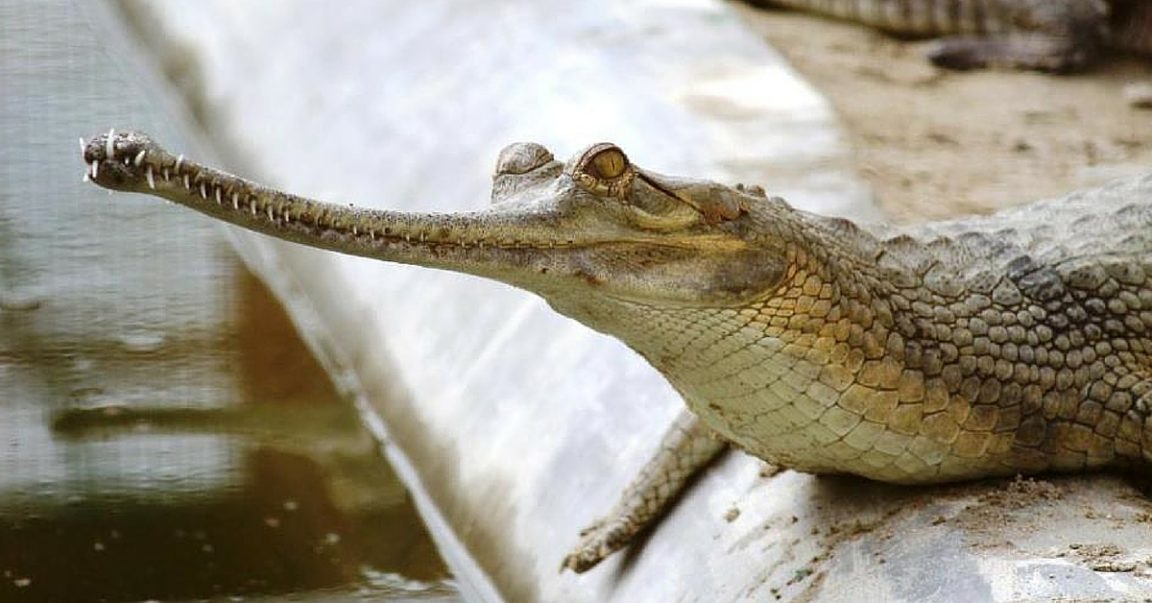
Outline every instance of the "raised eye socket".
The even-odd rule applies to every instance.
[[[524,174],[536,169],[554,160],[553,154],[540,144],[528,142],[529,143],[514,143],[507,146],[502,150],[498,158],[496,168],[496,175],[515,175]]]

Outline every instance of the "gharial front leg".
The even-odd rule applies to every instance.
[[[728,444],[703,424],[699,418],[684,410],[664,436],[657,453],[644,467],[637,478],[628,486],[611,512],[581,533],[581,541],[574,551],[565,558],[561,569],[570,569],[578,573],[588,571],[612,553],[624,547],[639,533],[660,516],[693,476],[726,449]]]

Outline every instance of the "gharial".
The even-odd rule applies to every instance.
[[[273,190],[170,154],[139,132],[112,132],[82,143],[88,178],[105,188],[157,195],[250,230],[322,249],[485,276],[536,293],[559,312],[624,341],[670,381],[688,405],[652,459],[606,518],[589,529],[563,566],[579,572],[594,566],[652,521],[692,474],[730,444],[770,462],[805,472],[853,474],[885,482],[915,484],[1048,471],[1075,471],[1109,467],[1147,469],[1152,449],[1152,174],[989,216],[903,227],[860,224],[799,211],[758,189],[664,176],[639,168],[614,144],[596,144],[562,164],[540,144],[518,143],[504,148],[497,161],[490,209],[458,214],[413,214],[322,203]]]
[[[1152,56],[1152,0],[748,0],[754,4],[791,8],[864,24],[897,36],[913,38],[939,38],[928,51],[929,59],[940,66],[957,69],[1003,67],[1058,72],[1074,72],[1090,67],[1107,51],[1114,50]]]

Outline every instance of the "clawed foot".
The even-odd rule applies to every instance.
[[[628,486],[615,506],[606,516],[581,532],[579,545],[564,559],[560,571],[568,569],[580,574],[594,567],[608,556],[629,544],[635,536],[656,520],[674,497],[678,495],[689,479],[726,448],[725,442],[719,439],[695,416],[685,410],[673,424],[663,438],[656,454],[644,467],[634,481]]]
[[[560,569],[561,572],[567,569],[577,573],[582,573],[594,567],[614,552],[622,548],[630,541],[639,528],[626,518],[617,517],[610,519],[602,519],[580,532],[581,543],[564,559]]]

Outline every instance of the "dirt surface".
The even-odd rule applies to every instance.
[[[899,221],[914,221],[989,211],[1063,193],[1125,175],[1152,171],[1152,110],[1138,107],[1133,95],[1152,82],[1152,62],[1115,56],[1088,74],[1064,77],[1022,72],[951,72],[935,68],[923,58],[925,44],[897,40],[863,27],[782,10],[763,10],[736,3],[736,8],[793,66],[831,101],[843,121],[857,156],[860,174],[872,185],[879,206]]]

